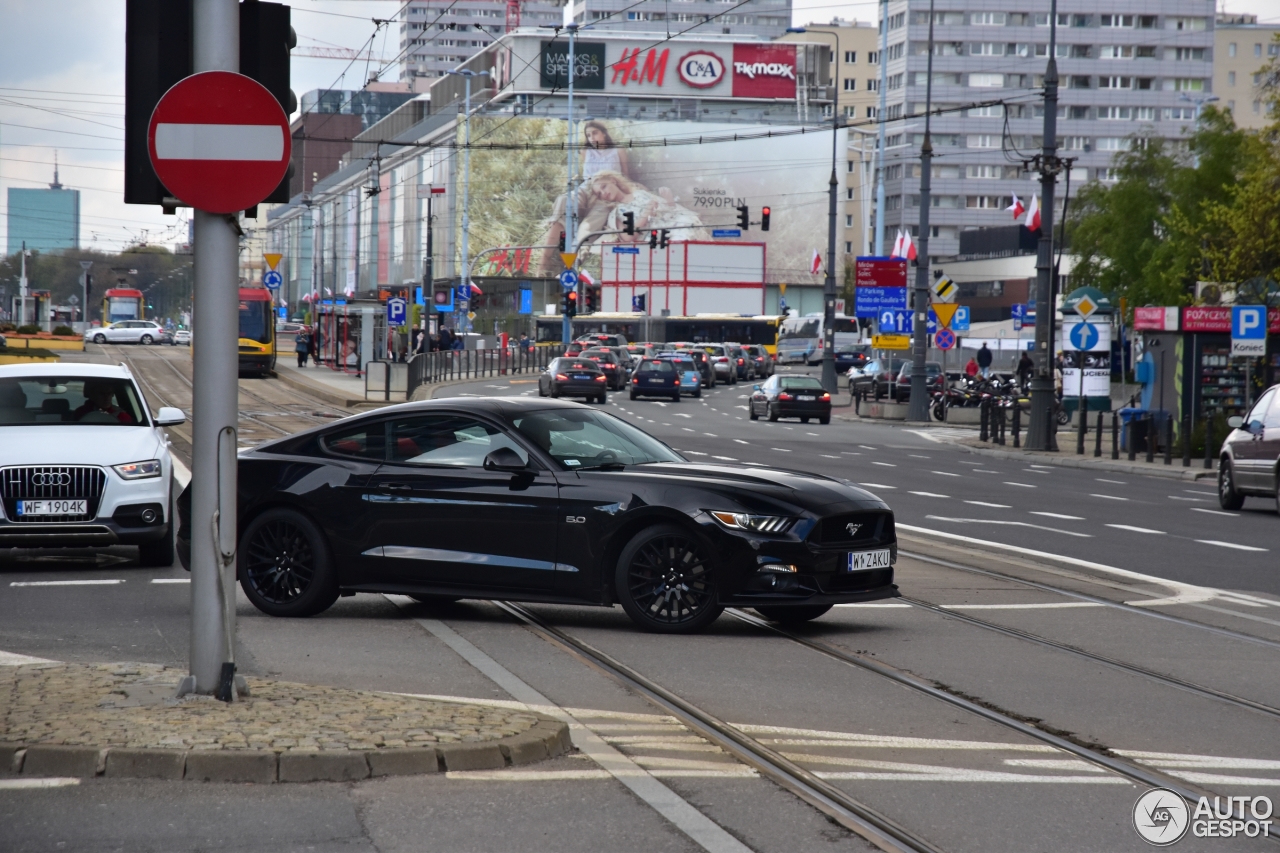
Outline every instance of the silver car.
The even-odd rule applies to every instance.
[[[1265,391],[1245,417],[1234,416],[1227,421],[1232,430],[1224,441],[1219,456],[1218,490],[1220,505],[1227,510],[1239,510],[1246,495],[1275,498],[1280,511],[1280,385],[1275,385]]]
[[[125,320],[103,327],[86,330],[84,337],[86,342],[91,341],[98,344],[113,343],[134,343],[144,345],[172,342],[168,331],[157,322],[142,320]]]

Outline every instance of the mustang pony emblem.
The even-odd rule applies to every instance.
[[[855,536],[862,525],[857,523],[850,523],[846,524],[845,528],[851,538]]]

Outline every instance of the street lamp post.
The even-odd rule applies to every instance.
[[[465,83],[464,132],[464,171],[462,196],[462,219],[460,241],[462,257],[462,286],[469,300],[470,294],[469,261],[468,257],[469,249],[468,239],[469,231],[469,195],[470,149],[471,87],[472,77],[482,76],[488,72],[478,72],[467,69],[460,70],[447,70],[447,74],[464,77]]]
[[[838,93],[839,87],[838,62],[840,58],[840,45],[838,32],[817,31],[821,35],[831,35],[835,43],[835,48],[831,72],[829,76],[831,82],[832,166],[828,184],[828,240],[827,267],[824,285],[824,332],[821,380],[824,390],[833,396],[838,392],[834,356],[835,344],[835,303],[836,297],[835,264],[837,221],[837,197],[839,181],[837,175],[839,126]],[[807,33],[806,28],[794,27],[786,30],[793,33]]]
[[[878,257],[884,257],[885,220],[884,215],[886,200],[885,175],[886,138],[887,84],[887,63],[886,58],[888,43],[888,0],[882,0],[881,19],[881,48],[879,52],[880,77],[879,82],[879,103],[877,115],[878,129],[878,155],[876,169],[877,180],[876,199],[876,230],[874,254]]]
[[[931,118],[932,74],[934,47],[934,1],[930,0],[926,92],[926,111],[924,136],[921,151],[920,208],[916,281],[914,290],[911,388],[907,420],[920,422],[929,420],[928,380],[926,370],[928,343],[927,323],[929,306],[928,290],[930,219],[932,164]]]

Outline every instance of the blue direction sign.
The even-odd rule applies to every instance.
[[[741,229],[714,229],[712,233],[713,238],[717,239],[724,238],[741,238]]]
[[[578,278],[575,272],[571,270],[566,270],[559,274],[559,280],[565,292],[574,290],[578,282]]]
[[[1069,327],[1069,339],[1074,348],[1083,352],[1093,351],[1099,342],[1099,333],[1095,325],[1085,322],[1081,322]]]
[[[634,246],[622,246],[614,245],[611,250],[613,254],[628,254],[639,255],[639,248]]]
[[[934,336],[934,343],[937,348],[943,350],[950,350],[955,346],[956,340],[955,333],[948,329],[939,329]]]
[[[907,305],[907,287],[858,287],[855,291],[855,316],[872,318],[881,316],[887,310],[905,310]]]
[[[950,325],[950,329],[954,332],[966,332],[970,331],[970,310],[968,306],[957,306]]]
[[[407,322],[408,316],[408,304],[406,300],[398,297],[392,297],[387,300],[386,309],[388,325],[393,326],[402,326]]]
[[[1014,331],[1020,331],[1025,323],[1027,309],[1027,305],[1023,304],[1015,304],[1011,306],[1011,311]]]
[[[278,289],[282,285],[283,281],[282,275],[277,270],[268,270],[263,276],[262,280],[265,287],[272,290]]]

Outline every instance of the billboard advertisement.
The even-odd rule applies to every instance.
[[[733,141],[733,135],[760,131],[753,125],[666,120],[592,119],[575,123],[580,151],[573,157],[579,181],[571,195],[567,190],[564,120],[537,117],[482,116],[471,119],[472,141],[495,145],[495,149],[473,148],[470,160],[470,247],[510,247],[476,266],[476,276],[556,277],[563,268],[557,249],[568,204],[576,215],[574,242],[566,249],[581,252],[580,265],[595,275],[601,274],[601,255],[619,244],[648,244],[651,230],[667,229],[670,242],[711,241],[713,229],[736,227],[738,206],[747,205],[755,222],[763,205],[772,207],[770,232],[762,232],[756,225],[741,233],[741,241],[765,243],[765,281],[772,283],[821,283],[821,276],[808,272],[814,249],[825,249],[828,181],[831,169],[831,131]],[[693,79],[708,72],[700,63],[710,61],[694,57],[680,66]],[[634,217],[635,235],[614,234],[623,230],[627,212]],[[701,139],[703,144],[677,144]],[[790,128],[772,127],[774,134]]]

